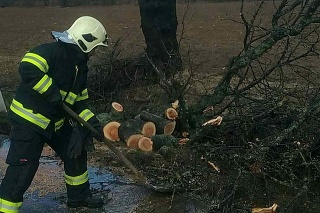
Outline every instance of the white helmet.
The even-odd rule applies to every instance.
[[[67,30],[66,31],[72,38],[72,39],[79,47],[83,52],[87,53],[89,52],[97,46],[108,46],[107,39],[108,39],[106,31],[103,25],[96,19],[92,17],[88,16],[82,16],[75,21],[71,27]]]

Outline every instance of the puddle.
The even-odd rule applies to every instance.
[[[67,208],[66,204],[67,196],[66,198],[65,186],[63,178],[63,166],[60,159],[50,154],[50,150],[44,149],[40,162],[39,168],[31,186],[25,194],[25,199],[23,205],[20,210],[21,213],[35,213],[39,212],[54,213],[77,212],[88,212],[88,209],[77,209],[73,210]],[[130,212],[147,196],[152,192],[145,188],[130,184],[130,180],[115,175],[103,168],[99,168],[88,166],[89,176],[89,181],[94,195],[104,198],[107,202],[108,198],[112,198],[102,209],[90,210],[90,212],[121,213]],[[10,140],[6,137],[0,137],[0,159],[4,162],[10,145]],[[1,168],[1,171],[5,171],[5,168]],[[1,167],[6,166],[1,164]]]
[[[53,152],[48,148],[44,148],[40,162],[39,168],[35,176],[31,185],[25,194],[25,199],[23,205],[20,210],[21,213],[83,213],[87,212],[96,213],[161,213],[165,212],[170,213],[200,213],[205,212],[195,201],[191,201],[190,198],[177,194],[162,194],[156,193],[145,187],[131,184],[129,180],[123,177],[115,175],[106,169],[88,166],[89,176],[89,181],[94,195],[102,197],[107,203],[100,209],[95,210],[84,208],[68,209],[66,205],[67,195],[66,197],[65,185],[63,175],[63,165],[60,159],[54,156]],[[1,177],[3,177],[6,166],[4,163],[10,144],[8,137],[0,137],[0,167]]]

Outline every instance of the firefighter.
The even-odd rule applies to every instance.
[[[103,200],[99,197],[93,197],[88,180],[87,159],[87,151],[93,148],[92,137],[85,128],[73,121],[67,116],[62,107],[63,103],[70,107],[82,118],[99,131],[100,135],[96,136],[97,140],[102,141],[103,134],[101,125],[92,111],[87,108],[88,91],[86,87],[88,70],[87,61],[98,46],[108,46],[106,30],[102,24],[94,18],[89,16],[82,16],[75,21],[69,29],[63,32],[52,31],[51,33],[55,41],[37,46],[26,53],[22,59],[19,68],[21,80],[10,108],[9,115],[11,122],[11,128],[10,137],[11,143],[6,162],[8,166],[0,187],[0,212],[7,212],[14,213],[19,211],[23,201],[23,195],[30,185],[38,168],[40,155],[45,144],[51,146],[64,163],[64,176],[67,192],[67,206],[71,208],[81,207],[98,208],[103,206]]]

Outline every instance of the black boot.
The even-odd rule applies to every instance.
[[[99,208],[103,206],[104,204],[102,198],[90,196],[90,197],[87,198],[81,201],[73,201],[68,199],[67,204],[68,207],[71,208],[83,207],[94,208]]]

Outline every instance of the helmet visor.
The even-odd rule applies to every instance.
[[[51,33],[53,37],[54,38],[58,41],[59,40],[65,43],[76,44],[72,38],[66,31],[62,32],[52,31]]]

